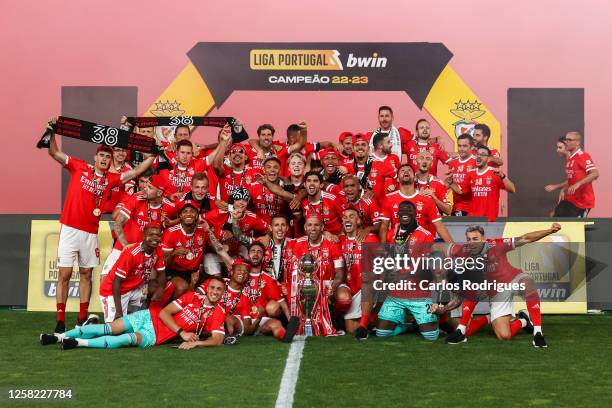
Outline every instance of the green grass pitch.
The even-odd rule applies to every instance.
[[[304,351],[294,399],[295,407],[360,406],[405,407],[612,407],[612,316],[544,316],[544,329],[550,348],[542,350],[531,347],[531,337],[522,333],[510,342],[498,342],[487,328],[464,344],[449,346],[441,339],[434,343],[427,343],[414,333],[386,340],[373,338],[360,343],[350,337],[308,339]],[[219,406],[272,407],[275,403],[289,347],[269,337],[242,338],[237,346],[181,351],[166,345],[150,349],[92,350],[80,349],[62,352],[57,346],[41,347],[38,342],[38,333],[53,329],[54,313],[31,313],[3,310],[0,314],[0,378],[0,405],[13,406],[129,407],[202,407]],[[25,389],[72,388],[74,401],[64,403],[6,402],[7,389]],[[75,316],[69,315],[66,322],[74,322]]]

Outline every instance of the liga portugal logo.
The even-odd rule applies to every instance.
[[[484,115],[486,111],[480,109],[481,104],[476,99],[473,103],[468,100],[464,103],[461,99],[455,103],[457,109],[451,109],[450,112],[457,117],[462,119],[452,124],[455,128],[455,135],[457,137],[465,133],[472,134],[475,125],[479,123],[474,120]]]

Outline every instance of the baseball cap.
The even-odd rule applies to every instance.
[[[339,136],[339,142],[342,143],[348,138],[351,138],[352,142],[355,143],[355,136],[353,133],[349,132],[341,132]]]
[[[154,187],[163,191],[167,186],[162,176],[158,175],[152,175],[149,180],[149,183]]]
[[[187,199],[189,200],[187,200],[182,201],[179,205],[179,213],[181,213],[186,207],[190,207],[196,210],[197,211],[199,211],[199,207],[195,201]]]
[[[335,156],[336,158],[340,159],[339,153],[337,152],[335,148],[328,148],[323,150],[322,150],[319,155],[319,156],[322,160],[325,156],[330,154]]]
[[[109,146],[103,145],[99,145],[96,150],[96,154],[103,151],[108,153],[112,155],[113,155],[113,149]]]

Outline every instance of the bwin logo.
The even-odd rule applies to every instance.
[[[378,53],[374,52],[371,57],[355,57],[351,52],[348,56],[347,60],[346,67],[350,68],[352,67],[356,67],[369,68],[367,67],[376,68],[382,68],[386,67],[387,63],[387,57],[379,57]]]

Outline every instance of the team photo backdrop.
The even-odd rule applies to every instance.
[[[10,214],[58,214],[61,208],[60,169],[44,152],[31,150],[48,118],[62,113],[64,87],[116,87],[133,89],[128,101],[113,99],[122,112],[133,115],[175,108],[186,113],[241,117],[252,134],[260,123],[273,122],[281,138],[287,125],[301,119],[308,121],[312,140],[333,140],[343,131],[367,131],[376,127],[376,108],[384,104],[394,107],[396,125],[412,128],[419,117],[428,118],[434,126],[432,132],[450,149],[457,121],[499,121],[499,132],[495,131],[505,162],[521,162],[521,157],[508,158],[509,130],[508,103],[510,89],[583,89],[583,102],[572,103],[573,111],[580,110],[586,147],[599,167],[601,177],[595,184],[598,204],[590,216],[609,217],[612,210],[603,204],[612,198],[609,176],[612,164],[605,160],[608,104],[610,85],[607,22],[612,6],[606,3],[576,9],[571,2],[544,1],[528,5],[529,13],[519,4],[494,4],[479,0],[433,3],[387,2],[383,8],[369,2],[338,2],[332,7],[318,0],[298,12],[293,6],[271,1],[234,3],[241,13],[230,13],[221,5],[189,1],[181,2],[180,20],[167,25],[168,15],[176,15],[175,5],[162,3],[147,8],[138,3],[122,4],[122,13],[113,12],[104,1],[85,4],[71,0],[57,4],[25,4],[12,1],[3,8],[2,36],[13,41],[3,52],[7,63],[1,81],[6,96],[2,101],[3,112],[12,119],[3,129],[14,152],[30,152],[7,155],[1,163],[4,192],[9,199],[0,202],[0,212]],[[345,91],[320,92],[321,84],[296,90],[296,84],[266,84],[265,90],[256,84],[262,78],[278,74],[264,68],[264,54],[250,53],[254,49],[238,44],[245,57],[230,67],[199,52],[203,41],[209,44],[272,43],[271,49],[303,49],[299,44],[317,44],[317,50],[337,51],[344,70],[283,71],[282,75],[335,75]],[[429,72],[420,86],[429,93],[416,93],[398,78],[396,87],[383,86],[386,75],[373,72],[399,68],[391,48],[425,43],[445,48],[447,60],[437,66],[441,73]],[[562,164],[554,154],[556,131],[544,136],[539,129],[520,143],[528,149],[528,141],[545,137],[552,142],[549,151],[541,149],[562,176]],[[429,61],[422,56],[406,63],[412,73]],[[204,142],[214,139],[214,131],[197,131],[193,139]],[[8,178],[14,168],[32,169],[19,174],[19,183],[10,183]],[[530,166],[532,175],[540,175],[542,166],[531,160],[517,165]],[[25,15],[36,30],[23,30],[20,16]],[[99,120],[100,109],[91,109],[85,120]],[[117,126],[121,115],[113,113],[104,123]],[[541,177],[532,181],[542,185],[559,180]],[[514,212],[502,198],[502,216]],[[297,29],[302,24],[316,25],[317,31]],[[387,44],[390,48],[368,48],[367,43]],[[190,105],[190,92],[197,94],[197,106]],[[549,205],[554,205],[555,196],[545,195]],[[78,18],[86,10],[92,18]],[[517,182],[519,191],[529,180]],[[368,84],[361,84],[363,75],[368,78]],[[200,65],[205,59],[212,67]],[[403,70],[401,78],[411,78]]]

